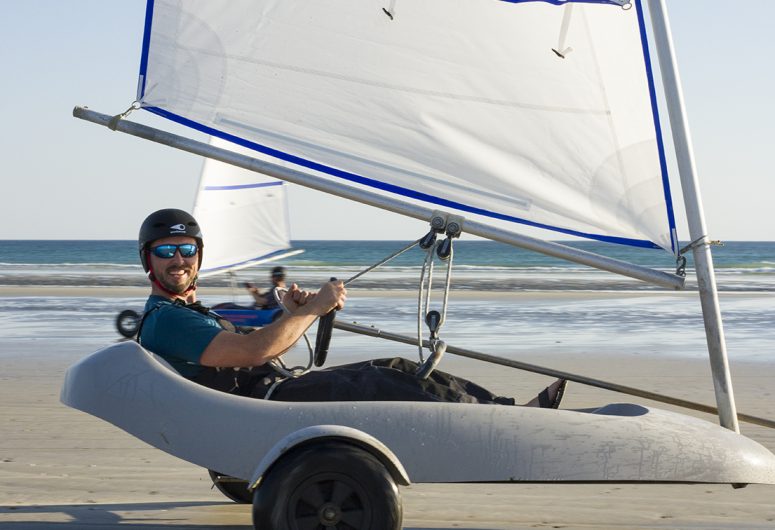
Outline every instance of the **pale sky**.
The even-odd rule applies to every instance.
[[[124,111],[134,100],[146,0],[0,0],[0,62],[3,72],[0,102],[2,169],[2,192],[0,196],[0,239],[135,239],[139,224],[147,213],[166,206],[191,210],[202,161],[198,157],[102,128],[70,116],[74,105],[84,105],[109,115]],[[710,237],[725,240],[775,240],[771,216],[775,194],[773,128],[775,121],[775,72],[771,28],[775,15],[773,0],[667,0],[692,134]],[[290,191],[292,239],[415,239],[426,229],[423,223],[295,187]],[[131,119],[176,132],[193,134],[143,111],[134,113]],[[681,239],[689,238],[686,230],[680,230]],[[547,238],[560,239],[559,235],[544,233]]]

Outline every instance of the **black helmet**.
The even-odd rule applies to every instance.
[[[284,267],[280,266],[275,266],[271,271],[271,277],[276,278],[284,279],[285,275],[285,271]]]
[[[176,209],[163,209],[150,214],[141,225],[138,241],[140,258],[145,272],[149,272],[149,264],[147,260],[147,250],[152,242],[169,236],[187,236],[195,239],[199,250],[199,265],[201,267],[203,242],[201,230],[199,225],[192,215],[182,210]]]

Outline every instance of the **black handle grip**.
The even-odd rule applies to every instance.
[[[336,316],[336,309],[333,309],[325,315],[321,317],[318,323],[318,328],[316,338],[315,348],[313,356],[313,361],[315,366],[319,367],[323,366],[326,360],[331,339],[334,324]],[[329,281],[336,281],[336,277],[331,277]]]

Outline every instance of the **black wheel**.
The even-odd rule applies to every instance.
[[[248,482],[243,480],[232,477],[212,470],[207,470],[215,487],[228,498],[239,504],[248,504],[252,502],[253,493],[247,489]]]
[[[127,309],[119,313],[116,319],[116,326],[119,333],[126,338],[133,338],[137,333],[140,321],[140,315],[134,310]]]
[[[398,488],[386,468],[372,455],[366,451],[344,442],[328,442],[315,444],[298,449],[285,456],[271,468],[254,493],[253,506],[253,521],[255,530],[269,530],[273,529],[296,530],[336,529],[341,530],[400,530],[402,522],[402,508]]]

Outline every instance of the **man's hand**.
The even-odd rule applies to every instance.
[[[342,281],[326,282],[317,293],[313,293],[299,289],[298,284],[293,284],[285,294],[282,301],[285,306],[291,313],[295,312],[298,308],[309,304],[310,313],[320,316],[324,315],[333,309],[343,309],[346,299],[346,290]]]
[[[314,297],[314,294],[308,291],[302,290],[295,283],[283,294],[282,301],[283,305],[292,313],[296,311],[300,307],[307,304],[310,299]]]
[[[315,313],[321,317],[334,309],[341,310],[345,304],[347,291],[342,280],[335,280],[325,283],[318,292],[313,301],[315,305]]]
[[[335,308],[343,309],[346,299],[346,290],[342,281],[332,281],[323,285],[317,294],[299,289],[298,285],[293,284],[283,296],[282,302],[291,313],[271,324],[255,330],[251,333],[244,335],[222,331],[211,341],[200,358],[200,363],[205,366],[222,367],[249,366],[259,366],[281,355],[291,347],[314,322],[316,317],[325,315]]]

